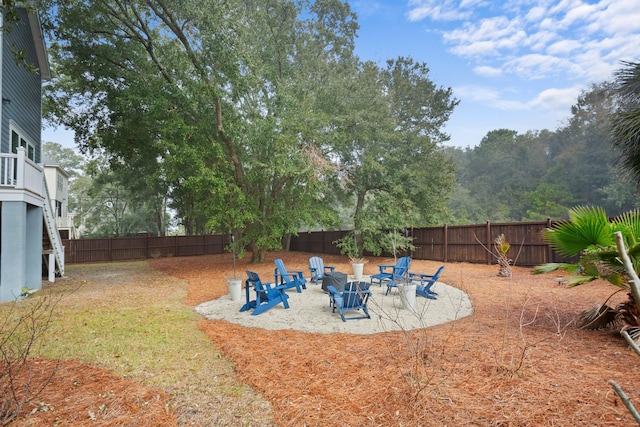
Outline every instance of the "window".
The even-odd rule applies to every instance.
[[[11,131],[11,145],[12,153],[17,153],[17,147],[20,146],[25,148],[27,157],[31,160],[35,162],[35,146],[29,142],[23,137],[13,128]]]
[[[57,174],[57,188],[60,192],[64,191],[64,180],[62,174],[58,173]]]

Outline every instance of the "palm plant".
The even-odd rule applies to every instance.
[[[536,267],[533,273],[543,273],[558,270],[567,271],[572,274],[563,279],[571,286],[577,286],[598,279],[604,279],[619,288],[615,293],[627,290],[629,300],[612,308],[607,304],[610,298],[593,308],[582,313],[580,327],[594,329],[612,325],[620,326],[636,338],[640,335],[633,332],[640,332],[640,319],[636,302],[630,292],[629,277],[618,253],[614,233],[619,231],[628,250],[628,254],[635,272],[640,264],[640,211],[632,211],[611,220],[608,219],[604,210],[597,207],[586,207],[582,206],[570,210],[570,220],[557,223],[543,232],[543,237],[557,252],[566,257],[578,256],[577,263],[550,263]]]
[[[507,254],[510,248],[510,245],[507,241],[504,234],[500,234],[494,241],[494,248],[496,252],[497,261],[499,268],[498,275],[502,277],[511,277],[511,267],[512,261]]]
[[[620,103],[618,110],[612,114],[612,142],[619,154],[619,161],[622,168],[634,182],[640,183],[640,62],[623,62],[624,68],[616,73],[616,90]]]

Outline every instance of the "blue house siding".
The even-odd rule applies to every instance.
[[[37,58],[26,10],[20,9],[19,14],[21,22],[11,26],[9,31],[3,33],[2,60],[2,97],[5,101],[2,106],[2,137],[1,152],[11,152],[11,145],[10,124],[12,120],[35,148],[35,161],[40,164],[41,138],[41,75],[37,72],[31,72],[21,65],[17,65],[12,50],[16,47],[26,52],[26,62],[37,67]]]
[[[41,163],[41,113],[42,99],[41,95],[42,79],[50,77],[49,67],[37,16],[29,13],[24,9],[17,10],[21,22],[9,24],[9,30],[0,30],[1,40],[1,50],[0,89],[2,100],[0,107],[0,151],[9,154],[12,150],[12,130],[19,136],[18,143],[27,142],[27,156],[37,163]],[[42,285],[43,225],[43,206],[46,202],[38,185],[38,168],[28,164],[20,154],[18,163],[29,171],[29,181],[26,173],[17,177],[14,189],[9,185],[1,188],[0,209],[0,301],[9,301],[19,297],[23,288],[40,289]],[[42,73],[29,70],[27,66],[16,63],[15,50],[24,51],[24,62],[32,65],[37,69],[42,66]]]

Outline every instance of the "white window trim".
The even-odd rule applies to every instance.
[[[9,150],[13,149],[12,148],[12,133],[15,132],[22,139],[26,141],[28,147],[24,147],[27,152],[27,156],[28,158],[29,145],[33,149],[34,159],[30,159],[35,163],[36,153],[36,145],[34,142],[27,134],[14,120],[9,120]]]

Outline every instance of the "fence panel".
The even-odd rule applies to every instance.
[[[473,225],[448,228],[448,236],[447,261],[477,263],[490,263],[490,255],[485,248],[488,242],[488,229],[483,223],[478,225]]]
[[[194,236],[174,236],[152,237],[143,236],[115,238],[79,239],[62,240],[65,248],[65,262],[70,263],[103,262],[179,256],[188,256],[223,253],[229,239],[222,235],[198,235]]]
[[[177,236],[164,236],[162,237],[158,237],[148,238],[147,243],[147,257],[151,258],[155,258],[170,257],[176,256],[177,252],[176,248],[177,246]]]
[[[292,236],[290,244],[290,250],[295,251],[323,254],[340,254],[340,250],[333,242],[341,238],[345,235],[349,233],[349,231],[319,231],[315,232],[309,232],[301,233],[297,236]]]
[[[205,255],[205,243],[204,236],[200,235],[191,235],[189,236],[181,236],[179,243],[176,248],[176,256],[188,256]]]
[[[65,248],[65,261],[69,263],[98,262],[111,261],[110,252],[110,239],[106,238],[99,239],[90,239],[72,240],[62,241]]]
[[[229,238],[225,235],[205,235],[205,254],[220,254],[225,252],[225,247],[231,243]]]
[[[146,253],[146,237],[129,237],[131,238],[121,239],[114,238],[110,239],[110,261],[137,260],[147,258]]]
[[[411,233],[414,239],[413,243],[415,247],[414,254],[414,258],[419,259],[430,260],[445,261],[446,257],[445,249],[446,245],[446,227],[428,228],[413,229]]]

